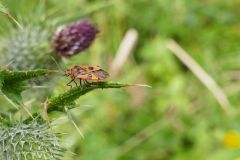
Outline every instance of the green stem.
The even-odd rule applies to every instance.
[[[45,75],[51,72],[54,72],[52,71],[43,69],[39,69],[39,70],[22,71],[16,71],[4,70],[0,70],[0,74],[3,74],[4,76],[4,81],[8,82],[11,81],[22,81],[33,78],[39,76]]]
[[[86,85],[80,88],[81,87],[75,87],[71,89],[70,89],[64,93],[58,95],[49,99],[47,105],[47,109],[48,113],[52,112],[53,111],[64,111],[64,106],[72,104],[73,102],[81,96],[95,89],[113,88],[120,88],[129,86],[131,85],[125,84],[114,83],[100,82],[97,82]]]

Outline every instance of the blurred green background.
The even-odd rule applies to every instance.
[[[2,0],[3,4],[17,21],[24,25],[32,24],[43,27],[54,24],[49,33],[50,38],[55,28],[81,19],[86,17],[99,27],[100,33],[90,48],[82,53],[67,60],[63,68],[69,68],[76,64],[100,65],[107,71],[111,71],[111,66],[120,45],[128,29],[135,29],[138,34],[138,40],[134,49],[115,77],[111,77],[111,81],[134,84],[139,83],[149,85],[153,88],[131,87],[118,90],[112,89],[94,91],[80,98],[76,103],[80,106],[70,111],[84,135],[83,139],[65,115],[53,120],[55,132],[64,133],[61,138],[61,144],[68,149],[63,159],[68,160],[82,159],[87,160],[100,159],[143,160],[183,160],[187,159],[232,160],[240,160],[240,127],[239,122],[240,60],[240,0],[170,0],[115,0],[111,1],[83,0],[69,0],[65,1],[53,0]],[[168,39],[173,39],[212,77],[225,93],[230,104],[229,109],[231,113],[226,113],[213,95],[197,77],[167,48]],[[50,94],[55,95],[68,89],[66,83],[70,80],[60,74],[50,80],[50,84],[54,84],[54,89]],[[0,15],[0,35],[2,42],[15,27],[5,15]],[[23,93],[25,103],[33,100],[32,105],[45,101],[34,97],[43,89],[31,89]],[[6,100],[0,97],[1,109],[13,107]]]

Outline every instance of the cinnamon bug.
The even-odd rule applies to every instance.
[[[76,81],[74,80],[79,79],[79,83],[81,87],[83,84],[81,83],[85,83],[89,84],[88,80],[89,81],[98,81],[106,79],[108,76],[109,78],[109,74],[99,66],[92,66],[82,65],[78,66],[77,64],[70,69],[66,70],[64,73],[65,76],[69,76],[71,77],[71,81],[67,83],[67,86],[70,86],[72,89],[72,87],[71,83],[74,82],[76,86],[78,86]]]

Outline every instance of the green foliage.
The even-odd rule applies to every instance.
[[[60,146],[58,142],[58,138],[50,129],[48,125],[42,121],[38,120],[33,120],[28,123],[23,122],[19,122],[11,126],[6,126],[0,125],[0,159],[5,160],[47,160],[51,159],[52,160],[57,160],[61,158],[64,151],[64,149]]]
[[[160,0],[137,0],[129,1],[117,0],[113,1],[81,0],[69,0],[62,2],[58,0],[42,0],[38,1],[20,0],[2,0],[6,14],[0,14],[0,60],[7,65],[12,60],[14,66],[15,59],[19,59],[23,54],[19,52],[6,60],[7,42],[14,41],[13,37],[21,32],[10,17],[9,13],[18,21],[24,24],[36,24],[32,27],[39,28],[39,35],[46,31],[50,37],[49,28],[41,28],[51,22],[51,26],[65,25],[87,15],[99,28],[100,34],[93,46],[82,54],[68,59],[64,64],[64,68],[70,68],[74,65],[99,65],[107,69],[111,63],[127,30],[131,28],[136,29],[139,34],[138,42],[132,56],[128,58],[121,70],[114,79],[126,83],[144,83],[152,85],[152,89],[130,87],[121,91],[109,90],[102,92],[91,92],[87,86],[81,91],[78,87],[70,89],[66,87],[67,79],[62,76],[51,77],[47,86],[51,89],[51,94],[43,96],[48,98],[50,117],[57,125],[53,129],[61,133],[68,133],[62,137],[62,146],[67,146],[71,152],[66,152],[62,159],[67,160],[81,159],[86,160],[104,159],[139,160],[145,159],[154,160],[168,160],[199,159],[214,160],[239,159],[240,152],[239,148],[228,148],[224,142],[226,135],[233,131],[240,135],[239,97],[240,85],[239,71],[240,67],[239,59],[240,44],[239,19],[240,15],[239,8],[240,4],[238,0],[218,0],[200,1],[178,0],[174,1]],[[234,114],[225,115],[220,108],[216,100],[197,78],[170,52],[166,46],[167,39],[173,39],[181,45],[188,53],[223,89],[233,107]],[[42,111],[42,104],[46,99],[40,100],[36,97],[44,88],[34,88],[22,94],[24,103],[31,112]],[[22,110],[16,110],[9,115],[5,113],[6,108],[10,110],[11,106],[0,95],[0,122],[12,126],[11,118],[25,118]],[[68,111],[72,116],[76,126],[80,128],[85,137],[83,141],[74,127],[69,122],[62,112],[56,113],[62,115],[56,120],[52,111],[57,110],[63,111],[64,106],[75,104],[81,106]],[[21,61],[28,71],[28,66],[42,67],[41,58],[32,57],[32,63],[26,62],[27,58],[21,57]],[[31,45],[39,49],[35,52],[45,56],[49,46],[44,44],[46,36],[42,41],[38,41],[41,45]],[[230,136],[229,143],[237,144],[240,140]],[[34,55],[35,49],[29,49],[29,53]],[[4,78],[0,78],[1,86]],[[4,131],[0,127],[0,133]],[[23,67],[18,64],[18,68]]]
[[[125,87],[130,85],[117,83],[97,82],[94,82],[96,83],[92,83],[82,86],[84,87],[75,87],[65,92],[53,97],[48,100],[47,105],[48,109],[48,113],[52,112],[53,111],[64,111],[64,106],[68,106],[74,104],[74,101],[80,97],[80,96],[84,95],[89,92],[96,89],[115,88],[120,88]]]
[[[7,8],[4,6],[3,5],[0,1],[0,12],[4,13],[5,14],[9,13],[8,12]]]
[[[15,103],[19,105],[22,104],[21,96],[21,92],[25,90],[26,88],[26,83],[24,83],[24,81],[29,80],[36,77],[45,75],[52,71],[46,70],[41,70],[23,71],[12,71],[4,69],[1,69],[0,72],[0,89],[2,92],[4,94],[11,100]]]
[[[86,17],[91,15],[95,13],[104,10],[102,9],[107,9],[107,8],[112,6],[114,4],[109,1],[107,2],[100,2],[96,3],[93,7],[85,9],[87,10],[85,11],[79,12],[73,15],[66,17],[62,18],[64,17],[59,18],[61,17],[58,18],[56,24],[57,22],[57,26],[58,25],[66,24],[71,22],[78,21],[80,19],[84,19]]]
[[[18,27],[22,29],[22,27],[16,19],[11,15],[6,7],[0,2],[0,13],[1,13],[5,16],[10,19],[12,23],[16,24]]]

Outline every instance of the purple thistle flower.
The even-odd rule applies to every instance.
[[[72,56],[88,48],[96,37],[96,35],[99,31],[95,26],[88,21],[86,20],[82,20],[84,21],[79,21],[71,24],[55,32],[52,39],[52,45],[53,49],[58,55],[66,57]]]

